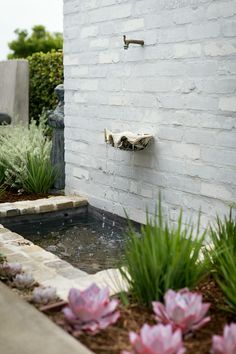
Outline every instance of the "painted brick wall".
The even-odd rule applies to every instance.
[[[68,193],[87,195],[92,205],[122,215],[125,207],[133,220],[144,221],[146,207],[153,213],[158,194],[161,189],[165,208],[170,214],[175,221],[178,209],[181,205],[188,215],[196,216],[200,207],[203,213],[204,224],[217,213],[225,213],[229,205],[236,201],[236,0],[64,0],[65,108],[66,189]],[[103,132],[104,128],[116,131],[126,130],[148,132],[155,134],[155,141],[146,151],[132,153],[119,151],[105,146]],[[122,40],[123,33],[132,38],[145,40],[145,47],[131,46],[125,52]]]

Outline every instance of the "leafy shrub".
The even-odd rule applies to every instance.
[[[208,271],[208,263],[206,259],[200,258],[205,236],[205,231],[200,236],[200,216],[195,236],[193,225],[183,227],[182,214],[181,210],[178,220],[178,224],[176,227],[163,219],[161,204],[159,201],[159,215],[153,219],[147,215],[146,225],[143,225],[141,229],[141,237],[130,224],[128,232],[128,239],[125,248],[125,262],[124,267],[120,268],[121,274],[128,283],[131,293],[138,302],[150,306],[151,302],[157,300],[162,300],[165,293],[168,289],[178,290],[185,287],[193,288]]]
[[[39,117],[44,109],[54,109],[57,102],[57,98],[54,92],[54,88],[59,84],[63,83],[63,53],[59,52],[51,51],[53,52],[43,53],[41,52],[33,54],[33,55],[27,58],[29,61],[30,76],[29,93],[29,113],[30,119],[38,120]]]
[[[20,125],[16,125],[2,126],[0,130],[0,165],[5,171],[5,184],[11,187],[23,188],[23,186],[29,178],[28,161],[30,156],[32,156],[40,161],[49,161],[51,149],[51,142],[48,137],[45,136],[46,126],[44,121],[40,120],[38,127],[35,121],[31,122],[29,129]]]
[[[210,228],[211,239],[213,244],[211,253],[210,254],[210,258],[212,263],[213,271],[214,276],[225,296],[228,304],[230,306],[230,310],[236,313],[236,296],[235,298],[236,290],[236,220],[233,220],[232,213],[231,209],[228,217],[225,216],[223,221],[217,216],[217,223],[216,228]]]
[[[52,186],[55,180],[56,176],[56,170],[51,164],[50,160],[39,157],[31,153],[29,153],[27,157],[27,165],[26,176],[23,181],[23,189],[28,192],[31,193],[46,194]]]

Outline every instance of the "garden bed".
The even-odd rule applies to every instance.
[[[154,317],[153,312],[136,304],[131,302],[128,306],[119,305],[120,314],[120,318],[116,324],[111,326],[95,335],[83,334],[77,337],[78,340],[96,354],[120,354],[122,350],[127,350],[131,349],[128,335],[130,331],[139,332],[141,326],[145,323],[152,325],[156,324]],[[196,288],[195,291],[200,291],[203,295],[204,302],[210,302],[211,306],[209,312],[211,319],[206,325],[191,336],[184,338],[184,346],[186,349],[186,354],[209,354],[212,342],[211,341],[213,335],[217,334],[221,335],[225,324],[232,322],[235,318],[228,312],[222,309],[225,307],[224,297],[219,288],[211,278]],[[52,303],[48,306],[44,306],[34,305],[46,315],[55,323],[66,330],[67,326],[63,315],[61,311],[62,307],[59,301],[59,306],[46,310]],[[32,290],[20,290],[13,288],[13,291],[26,300],[30,301]]]
[[[20,192],[20,193],[16,190],[11,188],[7,188],[2,191],[2,193],[0,190],[0,203],[10,203],[20,201],[32,200],[36,200],[41,198],[45,198],[49,196],[48,194],[35,194],[24,192]]]
[[[223,220],[218,218],[215,226],[201,232],[198,226],[195,234],[193,225],[183,226],[181,211],[178,220],[178,228],[164,219],[160,202],[157,216],[154,220],[147,217],[147,224],[143,225],[139,234],[130,224],[127,241],[125,247],[124,259],[121,269],[123,286],[120,290],[120,302],[113,297],[109,299],[109,289],[106,284],[99,288],[94,278],[87,279],[85,288],[82,277],[78,283],[72,282],[61,297],[64,301],[58,301],[56,289],[40,287],[32,291],[33,297],[28,290],[23,292],[25,299],[33,303],[39,303],[36,307],[43,312],[53,321],[96,354],[192,354],[230,354],[235,352],[236,344],[236,325],[235,321],[236,307],[235,295],[236,291],[236,221],[231,211]],[[10,286],[24,288],[29,284],[32,288],[32,279],[24,270],[20,264],[7,263],[2,256],[1,277]],[[38,301],[35,296],[37,292],[48,293]],[[207,231],[210,242],[204,243]],[[49,292],[54,292],[54,297],[49,296]],[[113,288],[116,282],[113,276]]]
[[[153,312],[133,304],[126,308],[121,308],[121,317],[117,324],[98,334],[93,337],[83,335],[79,337],[79,340],[90,349],[97,354],[120,354],[121,350],[131,349],[128,336],[129,331],[139,332],[141,326],[145,323],[152,325],[156,324],[154,317]],[[211,321],[206,326],[199,330],[192,336],[184,340],[184,345],[186,349],[186,354],[209,354],[210,352],[212,335],[217,334],[222,334],[223,327],[227,322],[232,320],[232,316],[220,308],[220,306],[225,306],[221,292],[214,281],[209,280],[208,282],[204,282],[198,290],[202,290],[204,301],[211,303],[211,307],[209,312],[211,317]]]

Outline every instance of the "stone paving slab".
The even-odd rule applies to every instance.
[[[2,283],[0,281],[0,350],[1,354],[65,354],[69,353],[78,354],[95,354],[65,332],[32,306],[24,301],[11,290]]]
[[[0,203],[0,219],[6,217],[11,217],[19,215],[30,215],[34,214],[45,213],[54,211],[65,210],[79,207],[88,204],[87,199],[83,197],[79,196],[71,195],[73,196],[52,196],[48,198],[44,198],[36,200],[30,200],[22,201],[11,203]]]

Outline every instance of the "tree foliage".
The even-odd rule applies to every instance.
[[[62,52],[57,52],[53,52],[45,53],[34,53],[32,56],[28,57],[29,63],[30,74],[29,93],[29,111],[30,119],[38,120],[44,109],[49,110],[54,109],[57,103],[57,98],[54,92],[55,87],[59,84],[63,83],[63,56]]]
[[[17,38],[9,43],[8,45],[12,52],[8,55],[8,59],[26,58],[34,53],[39,52],[47,53],[54,49],[54,50],[58,50],[62,49],[63,45],[63,39],[62,34],[58,32],[54,33],[47,32],[43,25],[37,25],[32,28],[32,32],[30,35],[27,30],[23,30],[17,29],[15,31]]]

